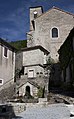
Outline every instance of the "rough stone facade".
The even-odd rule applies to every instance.
[[[20,75],[20,80],[18,81],[17,79],[17,81],[19,85],[19,87],[17,86],[18,91],[17,89],[18,92],[19,90],[19,96],[22,96],[20,95],[24,96],[26,92],[26,87],[29,86],[30,88],[30,94],[35,97],[37,97],[38,89],[36,86],[36,83],[38,87],[46,88],[45,89],[46,93],[48,90],[48,85],[47,87],[48,83],[47,85],[48,79],[48,73],[46,77],[45,76],[44,64],[46,64],[47,54],[48,56],[49,52],[47,50],[40,46],[34,46],[36,47],[25,48],[17,55],[17,59],[19,59],[19,62],[17,62],[17,66],[16,66],[17,68],[22,65],[20,65],[21,63],[21,56],[24,58],[22,58],[23,74]],[[28,81],[31,81],[32,84],[28,83]]]
[[[21,51],[23,59],[22,58],[23,71],[24,72],[22,76],[21,74],[21,79],[25,84],[26,85],[21,86],[21,90],[24,86],[24,90],[25,90],[25,86],[29,86],[30,87],[31,91],[30,93],[34,96],[33,93],[34,92],[33,88],[33,83],[36,83],[40,86],[43,87],[45,87],[45,91],[48,92],[48,82],[49,84],[48,75],[48,71],[44,68],[44,64],[46,64],[46,60],[47,60],[49,56],[53,59],[54,59],[55,64],[56,62],[57,64],[59,60],[59,56],[58,51],[59,50],[61,45],[63,44],[69,33],[72,28],[73,28],[74,24],[74,15],[64,11],[58,8],[54,7],[46,12],[44,14],[41,6],[34,8],[30,8],[30,30],[27,34],[27,48],[26,48]],[[57,80],[58,74],[59,73],[55,73],[54,76],[54,80]],[[30,86],[28,83],[28,81],[32,81],[33,82]],[[57,31],[56,33],[55,31],[56,29]],[[60,77],[59,80],[61,80]],[[25,95],[25,91],[24,92]],[[54,30],[54,33],[53,31]],[[40,48],[41,47],[43,48]]]
[[[30,46],[40,45],[42,46],[48,50],[49,52],[50,50],[50,54],[52,58],[56,61],[58,60],[58,54],[57,52],[60,47],[63,43],[67,37],[71,29],[73,28],[74,24],[74,18],[72,14],[66,12],[55,7],[53,7],[53,8],[49,10],[45,13],[44,13],[35,19],[34,20],[35,29],[29,32],[28,34],[29,38],[27,39],[29,39],[27,43],[29,47]],[[52,28],[57,28],[58,30],[58,37],[56,38],[52,38]],[[31,8],[31,16],[30,16],[31,18],[34,11]]]
[[[64,11],[58,8],[54,7],[46,12],[44,14],[41,6],[34,8],[30,8],[30,30],[27,34],[27,48],[21,49],[21,50],[19,53],[18,51],[15,58],[15,53],[12,47],[9,46],[8,43],[0,44],[0,78],[4,80],[2,81],[5,83],[10,80],[13,79],[14,79],[14,71],[16,68],[16,74],[18,75],[16,83],[17,84],[20,86],[15,86],[19,89],[17,91],[23,95],[25,95],[27,85],[30,92],[30,94],[35,97],[35,96],[37,92],[37,88],[35,85],[36,83],[39,87],[40,86],[45,89],[46,95],[48,91],[48,88],[49,79],[48,75],[49,75],[48,70],[46,70],[45,65],[47,62],[49,56],[53,59],[55,63],[58,63],[59,59],[57,58],[59,57],[58,50],[62,44],[63,44],[74,25],[74,15],[70,13]],[[5,46],[8,50],[8,56],[6,57],[3,56],[4,51],[4,48]],[[57,79],[58,75],[58,73],[56,73],[56,77],[54,73],[54,80]],[[15,60],[16,58],[16,62],[15,64]],[[29,83],[27,82],[30,81]],[[30,84],[31,83],[33,84]]]
[[[26,83],[21,87],[19,89],[19,93],[20,97],[22,94],[24,96],[26,93],[26,87],[29,86],[30,88],[30,92],[31,96],[37,97],[38,88],[37,87],[33,85],[28,82]]]
[[[39,49],[35,49],[33,50],[27,51],[25,52],[24,50],[23,55],[23,66],[28,65],[41,64],[42,66],[45,62],[44,61],[45,58],[44,55],[48,55],[43,51],[42,51]],[[30,59],[29,60],[29,58],[30,58]]]
[[[30,8],[30,31],[34,29],[33,26],[32,22],[34,19],[34,13],[37,12],[37,17],[41,15],[43,11],[42,7],[35,7],[33,8],[34,7]]]

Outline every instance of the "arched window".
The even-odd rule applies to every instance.
[[[37,16],[37,11],[34,11],[34,18],[38,17]]]
[[[56,28],[52,28],[52,38],[57,38],[58,36],[58,29]]]

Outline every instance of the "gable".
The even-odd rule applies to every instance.
[[[20,88],[26,86],[33,86],[37,88],[39,88],[38,84],[34,82],[30,81],[27,81],[25,82],[19,85],[21,86],[17,87]]]
[[[46,25],[49,23],[54,23],[52,24],[59,23],[60,23],[60,26],[62,22],[65,24],[73,24],[74,26],[74,18],[73,20],[74,15],[71,14],[58,9],[52,8],[52,9],[46,12],[37,18],[35,19],[36,23],[36,27],[37,29],[37,25],[41,23],[41,25],[47,24]],[[43,24],[43,22],[44,22],[44,23]]]
[[[49,14],[55,14],[57,12],[59,14],[68,15],[70,17],[74,17],[74,14],[71,13],[63,10],[59,8],[53,6],[52,8],[47,11],[36,18],[36,19],[40,19],[38,18],[42,17],[40,18],[45,17]]]

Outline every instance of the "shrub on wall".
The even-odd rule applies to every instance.
[[[38,95],[37,93],[38,98],[42,98],[43,96],[43,92],[44,94],[43,89],[41,86],[38,91]]]

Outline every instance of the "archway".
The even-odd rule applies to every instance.
[[[25,94],[24,98],[27,99],[33,99],[33,96],[31,94],[31,87],[27,85],[25,88]]]
[[[26,93],[30,95],[30,87],[28,86],[26,86]]]

